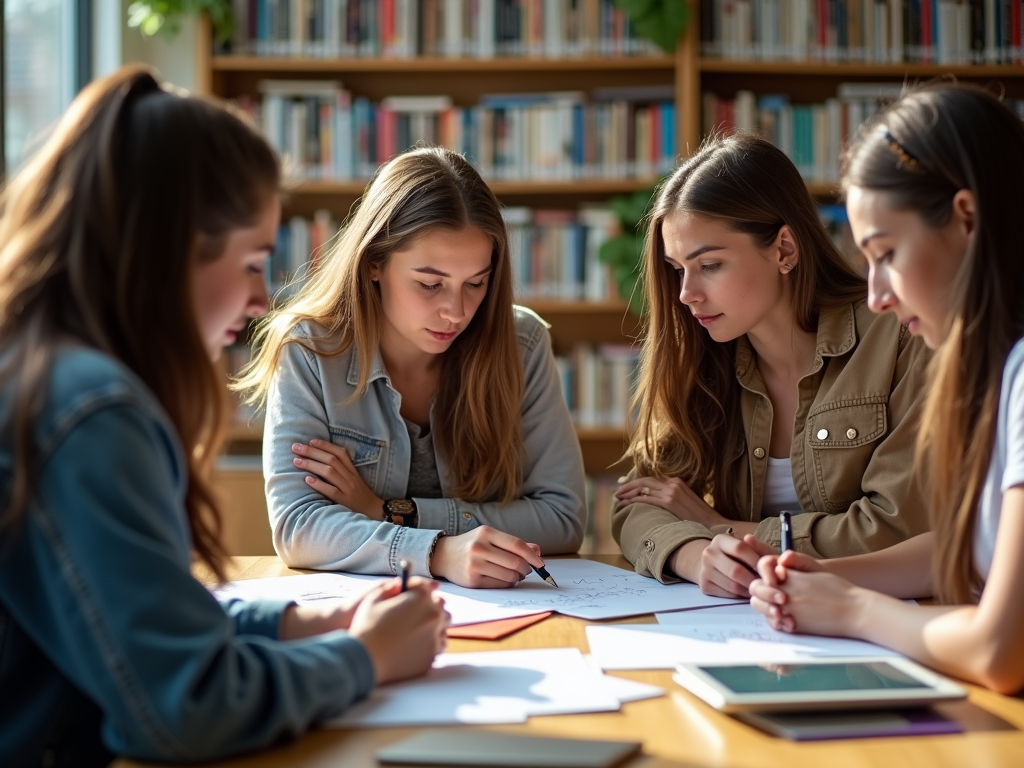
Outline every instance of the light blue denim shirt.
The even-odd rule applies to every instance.
[[[46,393],[45,409],[35,426],[36,496],[16,529],[0,532],[0,763],[5,766],[83,766],[107,764],[114,753],[160,762],[206,760],[270,745],[339,713],[372,688],[374,675],[370,658],[361,642],[340,631],[301,641],[277,640],[285,602],[219,603],[190,573],[190,533],[183,506],[188,478],[182,448],[161,406],[136,376],[108,356],[80,347],[69,347],[59,352]],[[0,493],[9,499],[14,461],[10,433],[0,435]],[[9,424],[11,388],[9,379],[0,383],[0,416]]]
[[[365,483],[382,499],[405,498],[412,452],[407,428],[400,415],[401,395],[392,387],[378,351],[364,396],[350,402],[358,381],[358,358],[353,348],[336,356],[317,356],[294,342],[284,346],[268,399],[263,455],[269,513],[275,547],[284,562],[294,567],[376,574],[396,574],[400,560],[408,560],[415,574],[429,576],[429,552],[440,531],[454,537],[485,524],[540,546],[544,554],[573,553],[580,547],[585,528],[584,477],[580,447],[561,389],[546,324],[531,310],[515,308],[518,341],[523,358],[525,384],[520,423],[525,448],[522,495],[511,503],[471,502],[448,496],[455,484],[441,451],[435,451],[444,498],[415,498],[419,513],[419,528],[405,528],[377,521],[331,502],[304,483],[307,472],[294,467],[291,445],[319,438],[346,448]],[[294,332],[305,339],[322,337],[324,329],[303,322]],[[431,432],[436,435],[431,410]]]

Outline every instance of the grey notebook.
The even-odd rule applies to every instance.
[[[634,742],[584,740],[521,736],[485,731],[428,730],[389,746],[377,752],[376,757],[381,764],[469,766],[498,766],[510,768],[612,768],[640,751],[641,744]]]

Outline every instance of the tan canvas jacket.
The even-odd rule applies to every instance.
[[[883,549],[927,530],[927,513],[913,470],[917,423],[922,402],[928,351],[920,339],[914,339],[892,314],[876,315],[863,303],[821,313],[815,361],[800,383],[791,456],[794,484],[803,514],[793,516],[794,548],[817,557],[839,557]],[[779,545],[780,529],[778,517],[762,518],[761,512],[773,411],[752,350],[745,336],[738,340],[735,360],[746,443],[744,455],[736,461],[741,483],[736,506],[745,522],[759,522],[755,537],[773,546]],[[645,503],[617,505],[612,516],[613,535],[638,572],[666,583],[680,580],[665,567],[672,552],[693,539],[708,539],[727,530],[726,525],[709,529],[697,523],[679,520],[670,512]]]

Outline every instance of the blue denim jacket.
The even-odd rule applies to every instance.
[[[187,479],[182,449],[171,424],[151,393],[132,373],[106,355],[79,347],[68,347],[59,352],[49,383],[44,411],[35,426],[37,473],[34,499],[17,528],[0,532],[0,766],[103,766],[117,753],[151,760],[198,761],[267,746],[339,713],[373,686],[372,662],[362,644],[341,631],[302,641],[282,642],[276,638],[286,602],[220,603],[190,575],[190,538],[183,503]],[[9,499],[13,458],[10,433],[0,436],[0,493]],[[11,388],[9,381],[0,383],[0,416],[9,424]]]
[[[574,553],[581,544],[585,526],[584,477],[580,447],[561,389],[546,324],[533,311],[516,307],[516,327],[523,358],[525,385],[521,425],[525,451],[521,497],[509,503],[476,503],[448,496],[455,484],[440,451],[435,451],[444,499],[415,499],[419,513],[419,528],[405,528],[374,520],[331,502],[303,482],[308,473],[293,466],[292,444],[318,438],[346,448],[365,483],[382,499],[401,498],[406,496],[412,451],[407,429],[400,415],[401,395],[392,387],[378,351],[369,378],[368,390],[358,400],[350,400],[358,381],[358,358],[353,348],[337,356],[316,356],[298,344],[285,344],[268,398],[263,454],[269,512],[276,551],[289,566],[377,574],[395,574],[401,559],[408,560],[414,573],[429,577],[429,552],[440,531],[456,536],[485,524],[541,546],[543,554]],[[295,332],[305,339],[323,337],[324,329],[304,323]],[[431,410],[431,434],[436,433]]]

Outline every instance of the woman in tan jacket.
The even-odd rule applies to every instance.
[[[747,597],[759,556],[778,550],[780,510],[792,511],[795,548],[816,557],[837,557],[882,549],[927,530],[927,514],[911,468],[928,351],[891,316],[875,316],[866,305],[865,277],[835,247],[795,166],[773,144],[759,138],[736,136],[710,140],[660,188],[652,214],[642,263],[648,305],[630,455],[635,467],[619,490],[612,531],[638,572],[666,582],[688,579],[712,595]]]

